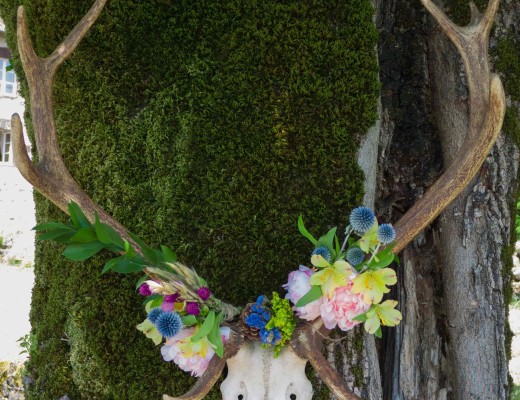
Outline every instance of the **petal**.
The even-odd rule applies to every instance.
[[[311,263],[315,266],[321,268],[325,268],[330,267],[330,265],[325,258],[320,255],[316,254],[311,257]]]
[[[386,326],[396,326],[402,319],[402,315],[400,311],[393,309],[397,305],[397,301],[392,300],[388,300],[379,305],[376,311],[380,319],[382,324]]]
[[[310,279],[309,283],[314,286],[319,286],[324,284],[329,278],[331,273],[331,269],[324,269],[312,275]]]
[[[376,273],[383,283],[387,285],[392,285],[396,283],[397,282],[397,278],[396,273],[393,269],[389,268],[385,268],[378,271],[376,271]]]
[[[374,315],[366,320],[364,324],[364,327],[367,332],[371,334],[375,333],[379,328],[380,326],[380,321],[377,315],[375,313]]]

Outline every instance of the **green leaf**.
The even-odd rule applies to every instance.
[[[82,227],[86,227],[91,225],[81,209],[78,204],[73,201],[71,201],[68,205],[68,211],[74,225],[75,226],[79,228]]]
[[[304,225],[304,224],[302,216],[301,214],[298,219],[298,228],[301,234],[309,240],[316,246],[318,243],[318,242],[307,230]]]
[[[150,309],[162,304],[163,298],[163,296],[159,294],[153,294],[145,298],[143,304],[147,305],[150,304]],[[153,302],[157,300],[161,300],[159,304],[156,304]],[[149,311],[147,308],[147,312]]]
[[[126,240],[124,240],[124,250],[127,256],[129,257],[133,257],[136,253],[134,249],[130,243]]]
[[[120,257],[113,258],[109,260],[105,263],[104,267],[101,273],[103,274],[107,272],[116,264],[122,259],[125,257],[123,256],[118,256]]]
[[[210,343],[214,349],[215,353],[221,358],[223,357],[223,353],[224,351],[222,339],[220,332],[220,325],[222,317],[221,312],[216,316],[213,327],[209,335],[208,334],[208,339]]]
[[[361,314],[360,314],[353,318],[353,320],[358,321],[365,322],[367,319],[367,317],[365,313]]]
[[[341,249],[338,237],[335,234],[335,253],[337,258],[340,259],[341,259],[341,255],[340,253]]]
[[[62,228],[67,228],[74,229],[69,226],[63,223],[57,222],[51,222],[53,221],[45,223],[39,224],[32,228],[32,230],[38,231],[55,229]]]
[[[149,279],[150,278],[146,275],[144,275],[137,281],[136,288],[136,289],[140,289],[139,288],[145,281]]]
[[[376,337],[381,338],[382,338],[382,331],[380,326],[374,334]]]
[[[141,272],[145,267],[145,266],[138,257],[132,257],[130,258],[126,257],[122,259],[112,267],[112,270],[116,272],[125,274],[128,273]]]
[[[90,243],[73,243],[66,247],[66,248],[62,254],[67,258],[74,261],[83,261],[91,257],[96,254],[102,249],[104,248],[104,245],[98,242],[94,242]]]
[[[201,327],[197,332],[196,334],[192,336],[191,341],[195,342],[199,340],[208,335],[211,331],[213,327],[215,319],[215,313],[212,309],[208,314]]]
[[[331,253],[335,253],[334,246],[334,239],[336,235],[337,226],[328,231],[326,235],[322,236],[318,241],[318,245],[326,247]]]
[[[177,257],[175,253],[165,245],[161,245],[161,248],[164,259],[165,262],[172,263],[177,261]]]
[[[95,232],[92,226],[87,226],[89,227],[85,227],[78,230],[75,235],[71,238],[71,242],[84,243],[98,242],[97,241],[97,237]]]
[[[368,267],[373,270],[377,270],[386,267],[392,263],[394,259],[394,254],[390,253],[385,255],[378,254],[379,261],[378,259],[378,261],[372,260],[372,261]]]
[[[51,240],[62,243],[69,243],[71,238],[75,235],[76,231],[74,228],[61,228],[49,231],[38,236],[36,239],[42,241],[47,240]]]
[[[183,317],[182,318],[183,326],[188,327],[195,325],[198,321],[196,317],[193,315],[187,315]]]
[[[311,286],[311,289],[302,297],[299,300],[296,304],[296,307],[302,307],[318,299],[322,296],[322,291],[321,286]]]
[[[145,247],[141,247],[142,253],[143,251],[143,256],[149,261],[151,265],[156,265],[158,262],[158,258],[155,250],[152,249],[146,246]]]
[[[114,244],[118,246],[122,250],[124,247],[124,241],[119,234],[113,228],[106,224],[99,221],[99,218],[96,212],[96,220],[94,225],[95,227],[95,231],[99,241],[104,244]]]

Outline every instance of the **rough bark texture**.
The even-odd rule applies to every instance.
[[[504,294],[508,280],[503,278],[503,250],[511,241],[511,205],[515,199],[518,162],[518,150],[510,135],[501,135],[477,177],[435,223],[415,240],[401,255],[398,295],[404,317],[401,325],[387,336],[383,360],[384,399],[502,399],[508,396],[506,321]],[[381,68],[383,116],[381,138],[381,156],[378,198],[378,210],[385,209],[387,218],[393,221],[427,190],[441,170],[450,163],[464,137],[467,124],[467,93],[462,66],[455,49],[427,16],[417,1],[387,1],[378,7],[378,24],[381,34],[379,53]],[[502,9],[495,35],[504,34],[504,15],[519,11],[510,8],[506,11]]]

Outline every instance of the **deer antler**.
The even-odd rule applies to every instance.
[[[393,252],[398,253],[421,231],[437,217],[462,191],[476,174],[492,148],[500,131],[505,113],[505,95],[499,76],[490,73],[488,59],[488,47],[489,35],[500,0],[490,0],[485,13],[481,15],[474,4],[470,4],[472,17],[469,25],[465,27],[456,26],[431,0],[421,0],[426,8],[437,21],[442,29],[455,45],[461,54],[465,67],[469,92],[469,119],[468,130],[463,143],[456,157],[448,168],[427,192],[395,225],[397,236]]]
[[[31,43],[25,12],[23,6],[18,7],[17,26],[18,48],[30,90],[30,100],[35,139],[39,160],[37,164],[33,163],[27,154],[20,117],[15,113],[12,118],[12,124],[14,161],[24,178],[29,182],[41,193],[62,210],[67,213],[67,204],[72,200],[78,203],[89,219],[93,222],[95,212],[99,213],[100,219],[112,226],[120,235],[131,243],[138,250],[139,246],[129,237],[125,228],[102,209],[81,189],[69,172],[60,154],[55,125],[52,95],[52,88],[57,70],[63,62],[75,49],[101,12],[107,0],[97,0],[91,8],[66,38],[54,51],[48,58],[41,58],[37,56]]]
[[[421,231],[430,223],[457,197],[479,170],[496,140],[501,128],[505,112],[505,95],[499,76],[490,73],[488,59],[488,47],[489,35],[500,0],[490,0],[485,13],[481,15],[474,4],[470,4],[472,16],[470,24],[465,27],[456,26],[431,0],[421,0],[426,8],[438,22],[441,28],[456,46],[462,57],[465,67],[469,92],[469,121],[468,130],[463,143],[456,157],[448,168],[428,191],[395,225],[397,236],[393,251],[398,254]],[[317,327],[310,325],[298,331],[293,346],[297,353],[308,360],[332,392],[341,399],[360,399],[347,386],[338,374],[325,359],[321,353],[320,335],[316,335]]]
[[[396,224],[397,237],[394,252],[399,252],[445,208],[464,188],[478,171],[499,134],[505,111],[505,95],[498,76],[490,74],[488,60],[488,37],[500,0],[490,0],[486,12],[482,16],[475,6],[471,4],[472,19],[467,27],[458,27],[430,0],[421,1],[460,51],[465,67],[469,90],[469,118],[468,131],[460,151],[450,166],[429,190]],[[25,146],[21,121],[18,115],[13,115],[12,124],[15,163],[22,174],[35,188],[67,214],[67,204],[72,200],[78,203],[89,219],[93,221],[95,212],[138,250],[139,246],[128,235],[125,228],[93,202],[70,175],[59,152],[52,101],[52,87],[58,67],[72,53],[99,15],[107,0],[96,0],[92,7],[68,36],[48,58],[39,58],[32,47],[23,6],[18,8],[18,47],[30,89],[30,100],[35,138],[39,161],[36,165],[30,159]],[[351,400],[359,399],[326,361],[320,351],[321,343],[316,333],[322,327],[318,321],[298,329],[291,344],[298,354],[311,362],[317,372],[335,395],[342,399]],[[177,398],[164,395],[164,400],[201,400],[209,391],[220,375],[228,358],[236,354],[244,338],[233,328],[223,358],[214,357],[205,373],[189,393]]]

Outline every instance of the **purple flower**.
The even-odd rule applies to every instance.
[[[195,315],[196,316],[200,314],[199,304],[196,302],[187,302],[186,307],[186,313],[191,315]]]
[[[210,298],[211,294],[209,288],[205,287],[200,287],[197,291],[198,296],[204,301],[208,300]]]
[[[173,294],[167,295],[164,296],[164,302],[166,302],[173,303],[177,301],[177,299],[181,296],[177,293]]]
[[[139,288],[139,291],[140,295],[145,296],[150,296],[152,293],[148,284],[147,283],[143,283]]]

